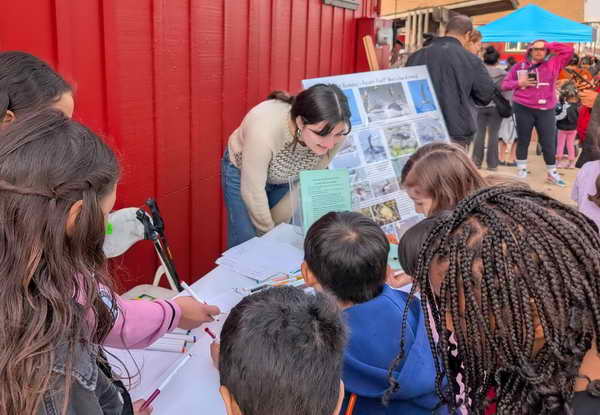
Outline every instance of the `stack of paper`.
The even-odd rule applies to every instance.
[[[279,241],[273,238],[256,237],[225,252],[215,263],[229,268],[238,273],[254,280],[258,282],[262,282],[277,275],[295,273],[299,271],[304,256],[302,251],[296,247],[284,242]]]

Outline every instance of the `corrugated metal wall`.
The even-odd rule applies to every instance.
[[[26,50],[50,62],[76,86],[76,118],[103,133],[121,155],[124,172],[118,195],[118,207],[140,206],[148,196],[156,196],[166,221],[168,237],[174,251],[179,272],[189,281],[210,270],[223,247],[223,209],[220,185],[220,157],[228,136],[234,130],[249,108],[261,101],[271,90],[282,89],[296,92],[304,78],[353,72],[357,52],[356,18],[375,15],[378,0],[363,0],[359,10],[352,11],[321,4],[322,0],[31,0],[12,3],[0,13],[0,50]],[[157,263],[150,244],[142,243],[130,250],[119,263],[126,269],[125,288],[149,280]]]

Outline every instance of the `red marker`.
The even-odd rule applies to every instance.
[[[181,367],[183,367],[186,362],[192,357],[192,354],[190,353],[181,360],[178,364],[168,376],[157,389],[153,392],[140,409],[141,410],[148,408],[151,404],[158,396],[161,392],[168,384]]]
[[[213,340],[216,340],[217,337],[216,336],[207,326],[204,330]]]

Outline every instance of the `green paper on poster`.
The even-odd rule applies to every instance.
[[[300,172],[300,187],[302,210],[304,219],[303,224],[305,234],[312,224],[326,214],[332,211],[352,211],[351,189],[348,169],[333,169],[331,170],[312,170]]]

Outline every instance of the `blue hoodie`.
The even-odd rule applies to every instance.
[[[399,352],[403,314],[408,298],[408,293],[395,290],[385,285],[381,294],[367,302],[355,305],[345,310],[345,318],[349,329],[350,335],[344,358],[343,379],[346,391],[343,409],[340,413],[344,414],[348,399],[351,393],[359,395],[353,415],[375,415],[402,414],[410,415],[431,414],[439,401],[435,391],[435,369],[431,350],[424,323],[424,319],[419,300],[415,299],[411,302],[406,331],[405,350],[405,358],[396,369],[394,373],[400,385],[387,408],[381,403],[381,399],[388,386],[388,369]],[[444,408],[437,413],[448,413]]]

